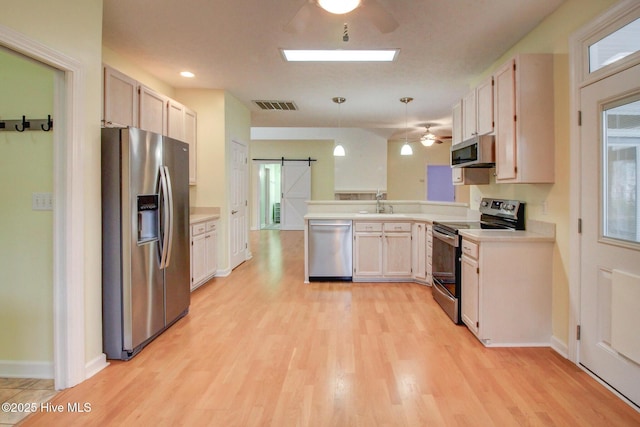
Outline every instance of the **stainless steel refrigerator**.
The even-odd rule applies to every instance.
[[[188,144],[160,135],[134,128],[104,128],[102,132],[102,216],[103,262],[102,278],[103,298],[103,347],[108,358],[128,360],[159,334],[188,312],[190,301],[190,275],[189,228]]]

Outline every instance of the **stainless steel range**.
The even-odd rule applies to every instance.
[[[460,309],[460,301],[464,297],[461,293],[461,241],[460,230],[473,229],[525,230],[525,203],[521,201],[483,198],[479,209],[481,216],[480,221],[456,222],[434,222],[433,229],[432,263],[433,279],[432,291],[434,298],[456,324],[461,324]]]

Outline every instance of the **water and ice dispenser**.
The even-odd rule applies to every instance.
[[[143,244],[159,240],[159,203],[158,194],[152,195],[137,195],[138,240],[138,244]]]

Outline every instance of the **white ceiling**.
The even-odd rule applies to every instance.
[[[337,127],[338,107],[330,99],[339,95],[348,99],[341,107],[341,126],[371,129],[388,138],[405,134],[405,106],[398,99],[409,96],[415,99],[407,106],[409,127],[418,129],[430,122],[435,134],[449,135],[451,106],[469,90],[469,81],[482,72],[561,4],[564,0],[377,0],[400,24],[392,33],[383,34],[357,9],[349,14],[340,16],[332,15],[313,5],[311,24],[303,31],[294,35],[282,29],[308,0],[104,0],[103,40],[105,45],[176,88],[206,88],[225,89],[247,106],[251,112],[251,125],[255,127]],[[280,53],[279,48],[333,49],[400,48],[400,54],[394,63],[285,63]],[[300,111],[261,111],[251,100],[283,100],[295,102]],[[195,72],[196,79],[183,79],[178,73],[185,69]],[[342,42],[344,22],[349,24],[350,42]]]

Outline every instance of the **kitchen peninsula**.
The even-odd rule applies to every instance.
[[[480,212],[469,209],[467,204],[455,203],[386,200],[380,205],[373,201],[310,201],[305,219],[305,282],[343,280],[357,282],[410,282],[432,286],[434,271],[442,262],[442,254],[433,252],[434,243],[433,222],[470,223],[480,221]],[[463,301],[460,307],[462,320],[485,346],[532,346],[549,345],[551,337],[551,263],[555,234],[555,225],[529,219],[524,230],[465,230],[460,232],[461,255],[445,254],[445,263],[458,263],[450,276],[462,281],[462,297],[453,297]],[[318,275],[318,264],[329,268],[336,264],[349,265],[348,271],[339,277]],[[495,273],[506,262],[511,265],[506,276]],[[316,244],[318,232],[326,234],[324,246]],[[506,319],[512,327],[506,328],[491,326]],[[513,307],[524,315],[515,319]],[[459,323],[460,319],[456,313],[453,320]],[[315,228],[313,224],[320,224],[324,228]],[[494,252],[503,258],[493,257]],[[484,315],[487,323],[480,321]],[[459,259],[463,260],[461,269]]]

